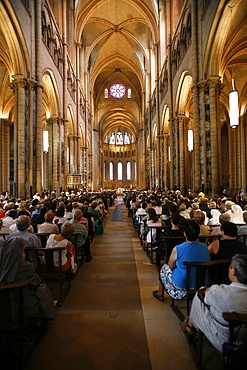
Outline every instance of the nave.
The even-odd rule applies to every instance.
[[[92,244],[93,261],[88,264],[84,264],[75,278],[71,289],[62,307],[58,310],[55,321],[49,324],[47,332],[33,353],[25,368],[27,370],[53,369],[68,370],[159,370],[163,369],[176,370],[192,370],[196,369],[186,338],[179,325],[179,320],[170,307],[171,300],[167,295],[164,303],[153,299],[152,292],[158,286],[158,274],[154,265],[150,263],[145,253],[142,249],[131,219],[127,217],[127,210],[121,197],[117,197],[114,206],[110,207],[104,221],[104,234],[95,238]],[[122,206],[117,208],[119,212],[114,212],[117,206]],[[216,368],[211,363],[210,368]]]

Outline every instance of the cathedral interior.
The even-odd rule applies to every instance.
[[[218,194],[225,188],[232,193],[246,188],[247,113],[247,79],[247,2],[243,0],[58,0],[1,0],[0,5],[0,188],[1,192],[7,191],[18,197],[26,198],[44,190],[81,189],[89,190],[110,189],[178,189],[185,194],[191,188],[199,189],[208,194]]]

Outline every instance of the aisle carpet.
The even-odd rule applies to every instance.
[[[122,221],[122,209],[121,205],[116,205],[116,206],[112,215],[111,221]]]
[[[25,368],[27,370],[68,370],[151,370],[151,366],[142,310],[136,267],[132,243],[132,238],[136,237],[136,232],[128,223],[127,212],[123,220],[127,221],[116,222],[117,217],[122,220],[122,212],[121,205],[116,204],[116,208],[110,207],[103,223],[104,229],[104,234],[94,238],[92,245],[93,260],[88,264],[83,265],[73,283],[72,288],[62,307],[57,314],[55,321],[51,324],[45,336]],[[114,212],[114,221],[111,219]]]

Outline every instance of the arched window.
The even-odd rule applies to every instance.
[[[108,90],[109,89],[105,88],[104,93],[104,98],[106,98],[107,100],[108,96]]]
[[[124,135],[124,144],[130,144],[130,139],[127,132],[125,132]]]
[[[127,92],[129,94],[127,95],[129,100],[131,97],[131,89],[129,88]]]
[[[112,135],[111,135],[109,144],[115,144],[115,134],[116,133],[112,132]]]
[[[122,162],[118,162],[117,169],[118,179],[120,182],[123,178],[123,170],[122,172],[123,168]]]
[[[131,165],[129,161],[127,162],[127,166],[126,171],[127,169],[126,173],[127,171],[127,180],[131,180]]]
[[[123,136],[121,131],[119,130],[117,133],[116,141],[116,145],[123,145]]]
[[[134,176],[134,180],[136,180],[136,161],[133,161],[133,168]]]
[[[114,175],[113,170],[113,162],[110,162],[109,165],[109,179],[112,180],[113,180],[114,176],[113,178]]]

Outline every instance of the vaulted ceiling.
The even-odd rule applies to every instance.
[[[143,94],[146,90],[146,73],[150,71],[150,47],[156,43],[158,38],[157,29],[157,15],[156,0],[97,0],[91,1],[79,0],[77,3],[75,24],[77,40],[84,46],[84,68],[89,74],[88,89],[93,93],[94,115],[95,126],[99,127],[102,135],[115,125],[126,125],[136,135],[139,128],[143,111]],[[115,83],[121,83],[132,92],[131,99],[128,99],[127,94],[121,99],[115,99],[109,94],[108,100],[104,98],[104,89]]]

